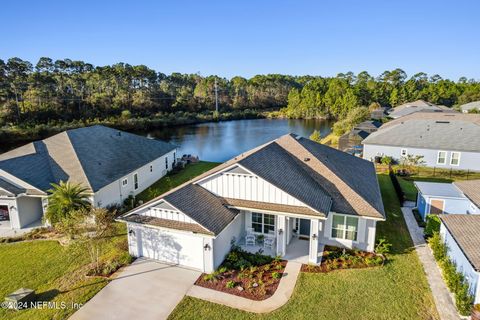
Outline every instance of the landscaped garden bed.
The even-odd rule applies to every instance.
[[[234,245],[222,265],[214,272],[210,274],[202,274],[195,283],[197,285],[254,300],[263,300],[272,296],[276,290],[285,269],[287,262],[278,258],[274,258],[264,255],[259,252],[254,254],[247,252]]]
[[[325,246],[322,256],[322,261],[320,265],[308,265],[306,264],[302,265],[301,272],[312,272],[316,273],[321,272],[325,273],[336,270],[343,269],[363,268],[379,266],[383,265],[385,261],[385,256],[371,252],[360,251],[330,246]]]

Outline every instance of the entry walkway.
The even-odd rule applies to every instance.
[[[423,229],[419,227],[414,217],[412,210],[411,203],[405,202],[406,206],[401,208],[410,234],[412,239],[418,256],[424,268],[429,285],[431,289],[436,306],[441,319],[444,320],[449,320],[460,319],[453,301],[453,298],[444,281],[439,268],[428,245],[427,245],[423,236]]]
[[[302,264],[297,262],[291,262],[289,261],[284,271],[284,275],[281,279],[276,291],[270,298],[262,301],[256,301],[241,297],[194,285],[187,293],[187,295],[200,299],[228,306],[234,308],[249,312],[258,313],[267,313],[276,310],[285,304],[290,298],[293,292]]]

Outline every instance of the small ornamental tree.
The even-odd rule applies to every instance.
[[[318,130],[314,130],[312,134],[311,134],[309,138],[310,138],[310,140],[320,143],[322,138],[320,132]]]
[[[78,184],[74,184],[67,182],[60,181],[59,185],[52,183],[52,187],[49,191],[47,211],[45,213],[45,219],[54,226],[61,221],[72,217],[73,213],[79,211],[88,210],[91,206],[87,192],[88,189]]]

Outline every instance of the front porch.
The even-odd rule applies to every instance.
[[[317,218],[309,218],[281,215],[261,214],[257,212],[246,212],[245,227],[245,233],[237,242],[240,247],[246,251],[253,253],[261,252],[262,254],[274,257],[279,256],[286,260],[299,262],[306,264],[320,264],[324,246],[320,241],[323,228],[323,224],[321,220]],[[268,238],[273,239],[273,246],[265,245],[264,242]],[[254,237],[255,241],[246,242],[247,234]]]

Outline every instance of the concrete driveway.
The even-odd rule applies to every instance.
[[[137,260],[131,265],[127,267],[113,280],[87,303],[69,318],[73,320],[104,320],[113,319],[117,320],[126,319],[140,319],[144,320],[153,319],[166,319],[188,290],[199,276],[199,272],[142,258]]]

